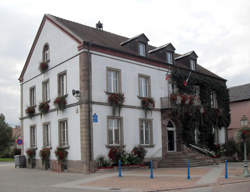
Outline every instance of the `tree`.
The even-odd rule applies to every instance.
[[[9,128],[9,126],[5,121],[5,116],[2,114],[0,114],[0,157],[2,156],[9,155],[5,153],[8,153],[10,147],[13,141],[12,138],[12,131],[10,126]]]

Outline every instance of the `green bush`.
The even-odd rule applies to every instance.
[[[97,156],[96,163],[98,168],[103,167],[110,167],[111,166],[111,162],[103,156],[99,156],[98,158]]]

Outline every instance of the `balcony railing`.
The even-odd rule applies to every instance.
[[[170,109],[176,107],[176,105],[183,104],[190,104],[196,106],[200,106],[201,104],[200,98],[198,96],[186,95],[174,95],[174,98],[173,96],[171,101],[171,96],[169,97],[161,97],[160,99],[161,105],[161,109]]]
[[[171,102],[170,97],[161,97],[160,99],[161,105],[161,109],[169,109],[173,107],[173,104]]]

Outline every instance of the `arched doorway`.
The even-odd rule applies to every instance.
[[[170,152],[176,152],[176,128],[173,122],[174,121],[169,120],[167,124],[166,130],[167,134],[166,133],[167,137],[166,140],[167,142],[166,141],[167,145],[167,151]]]

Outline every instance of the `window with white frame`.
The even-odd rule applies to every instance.
[[[36,146],[36,126],[31,126],[30,129],[30,146],[31,148],[35,148]]]
[[[36,104],[36,96],[35,93],[36,95],[35,91],[35,87],[31,87],[30,90],[30,106],[35,106]]]
[[[121,136],[121,119],[119,118],[108,117],[108,145],[120,145],[121,141],[120,134]]]
[[[190,62],[190,69],[194,71],[196,68],[196,64],[195,60],[191,59]]]
[[[48,147],[51,146],[51,134],[50,125],[49,123],[45,123],[44,125],[43,123],[43,145],[44,147]]]
[[[141,119],[139,120],[140,122],[139,121],[140,129],[140,144],[143,145],[148,145],[153,144],[152,139],[153,138],[152,135],[152,120],[146,119]]]
[[[67,147],[68,145],[68,124],[67,120],[60,120],[59,123],[59,146],[63,147]]]
[[[49,62],[50,59],[49,54],[49,46],[50,45],[46,44],[43,49],[43,61],[45,62]]]
[[[42,83],[42,94],[43,100],[44,102],[49,101],[49,80],[45,81]]]
[[[64,73],[60,73],[58,76],[58,96],[63,96],[67,94],[67,79],[66,72],[62,72]]]
[[[144,43],[139,42],[138,45],[138,54],[141,56],[146,56],[146,47]]]
[[[139,96],[142,97],[149,97],[151,96],[150,83],[150,77],[148,76],[143,75],[139,75]]]
[[[121,88],[120,89],[121,84],[120,71],[121,70],[108,68],[107,71],[107,92],[112,93],[116,93],[120,92]]]
[[[213,91],[210,93],[211,107],[212,108],[218,108],[217,98],[216,93],[217,92]]]
[[[167,63],[169,64],[173,64],[173,53],[169,52],[167,52]]]

